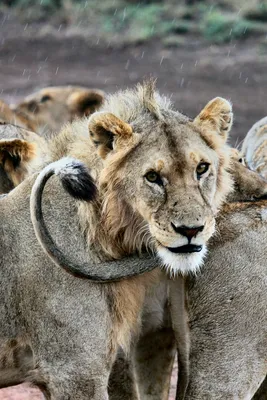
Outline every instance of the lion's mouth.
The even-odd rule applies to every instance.
[[[175,248],[171,247],[167,247],[167,249],[173,253],[179,254],[177,253],[190,253],[199,252],[201,251],[203,246],[202,245],[186,244],[188,245],[180,246]]]

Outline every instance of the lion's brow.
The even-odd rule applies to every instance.
[[[176,149],[177,147],[177,141],[175,137],[174,133],[170,127],[167,123],[164,123],[162,127],[164,133],[167,141],[167,145],[170,152],[173,156],[175,159],[177,155]]]

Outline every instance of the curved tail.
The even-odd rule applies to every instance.
[[[121,261],[112,261],[95,264],[88,260],[88,262],[78,265],[60,250],[55,243],[48,230],[45,223],[42,210],[42,198],[45,185],[51,176],[56,175],[58,176],[65,190],[73,197],[79,200],[92,201],[96,198],[97,189],[89,172],[85,165],[76,159],[70,158],[63,158],[51,164],[44,168],[37,178],[33,186],[31,194],[30,203],[31,218],[36,236],[43,249],[53,262],[74,276],[100,282],[112,282],[138,275],[150,271],[159,265],[158,259],[152,259],[148,256],[138,257],[131,256]]]

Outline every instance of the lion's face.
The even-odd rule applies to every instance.
[[[48,87],[28,96],[19,104],[12,108],[18,113],[22,113],[28,117],[35,124],[37,132],[41,134],[47,132],[53,131],[57,132],[65,122],[71,121],[76,117],[80,117],[90,114],[100,107],[103,101],[104,95],[103,91],[72,86],[58,87]]]
[[[229,150],[225,145],[226,134],[232,123],[231,105],[223,99],[215,99],[212,104],[218,110],[220,122],[214,119],[212,112],[214,110],[209,102],[209,117],[205,117],[206,108],[193,123],[185,119],[180,120],[182,115],[173,113],[165,117],[163,121],[153,121],[143,126],[125,124],[113,115],[100,113],[92,117],[90,127],[92,139],[99,147],[105,159],[105,169],[102,175],[104,185],[112,186],[120,200],[120,204],[127,204],[134,214],[140,215],[148,228],[155,247],[165,266],[173,272],[182,271],[182,272],[195,271],[201,264],[206,251],[206,245],[215,228],[215,214],[222,201],[231,188],[231,180],[224,167],[228,165]],[[106,130],[113,135],[118,135],[111,146],[106,137],[105,145],[114,149],[107,153],[107,148],[101,148]],[[205,122],[212,115],[211,123],[208,130]],[[118,208],[118,215],[122,211]]]
[[[144,139],[130,157],[124,171],[126,178],[124,184],[125,194],[134,209],[147,221],[150,232],[155,241],[158,252],[165,264],[175,269],[177,264],[185,270],[197,267],[201,262],[206,251],[206,243],[214,231],[215,223],[214,216],[217,210],[215,198],[219,164],[219,155],[208,146],[190,123],[186,126],[169,129],[166,136],[160,132],[156,134],[152,133]],[[134,179],[130,178],[134,170]]]

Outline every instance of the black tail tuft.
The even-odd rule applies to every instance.
[[[95,185],[94,181],[89,171],[85,165],[79,162],[71,163],[71,168],[68,168],[68,173],[64,172],[65,173],[59,173],[60,178],[63,186],[66,191],[74,198],[78,200],[89,201],[87,202],[93,201],[96,197],[97,193],[97,189]]]

